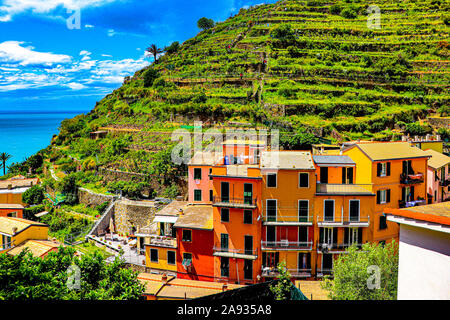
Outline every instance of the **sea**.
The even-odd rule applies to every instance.
[[[13,163],[21,162],[38,151],[46,147],[50,144],[51,139],[54,134],[58,134],[60,125],[63,120],[72,118],[79,114],[83,113],[83,111],[31,111],[33,112],[21,111],[11,112],[0,110],[0,153],[5,152],[13,156],[6,164],[7,166]],[[0,177],[3,173],[3,168],[0,172]]]

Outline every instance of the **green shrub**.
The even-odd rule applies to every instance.
[[[161,76],[159,74],[155,69],[151,68],[149,68],[149,69],[145,71],[143,75],[144,81],[144,87],[146,87],[147,88],[152,86],[154,81]]]
[[[355,19],[357,16],[357,12],[352,8],[344,8],[341,12],[341,16],[347,19]]]
[[[25,191],[22,195],[22,202],[27,203],[25,204],[32,205],[41,204],[44,199],[44,193],[43,189],[39,186],[38,187],[37,185],[32,187]]]

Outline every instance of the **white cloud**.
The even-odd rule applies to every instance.
[[[11,21],[13,16],[20,13],[30,10],[31,12],[39,14],[48,13],[52,11],[61,6],[65,8],[73,10],[86,8],[87,7],[97,7],[102,6],[106,4],[114,2],[119,0],[4,0],[0,8],[0,22],[4,22]]]
[[[112,57],[112,55],[106,54],[101,54],[102,57]]]
[[[94,26],[89,24],[86,24],[84,27],[88,29],[90,28],[94,28]]]
[[[87,88],[85,85],[79,83],[71,82],[64,85],[66,86],[73,90],[79,90]]]
[[[83,56],[87,56],[92,54],[92,53],[86,50],[81,50],[83,51],[80,51],[79,55]]]
[[[43,65],[50,66],[54,64],[63,63],[67,63],[71,61],[71,57],[67,55],[49,53],[34,51],[32,46],[23,47],[24,42],[14,41],[6,41],[0,44],[0,63],[17,63],[23,66],[32,65]]]

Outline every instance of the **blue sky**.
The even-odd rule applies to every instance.
[[[145,56],[145,49],[152,43],[156,43],[161,48],[175,41],[182,42],[196,35],[199,31],[196,25],[198,19],[205,16],[216,21],[223,21],[242,7],[271,2],[276,0],[193,0],[189,1],[175,0],[0,0],[0,112],[52,110],[57,111],[86,111],[92,109],[96,102],[122,84],[124,78],[152,62],[152,58]]]

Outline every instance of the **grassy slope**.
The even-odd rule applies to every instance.
[[[449,102],[448,88],[449,78],[448,27],[443,21],[444,1],[383,1],[376,2],[381,10],[381,29],[367,29],[367,6],[364,2],[324,1],[281,1],[275,4],[250,8],[183,43],[177,53],[164,55],[153,67],[161,73],[160,87],[143,88],[143,70],[139,71],[118,89],[100,101],[91,113],[76,120],[82,126],[69,130],[65,129],[55,141],[56,145],[71,147],[53,152],[56,159],[67,153],[83,161],[89,157],[101,166],[119,170],[154,174],[151,165],[160,152],[170,144],[170,132],[181,123],[195,118],[221,123],[237,121],[263,125],[282,126],[290,132],[304,126],[316,134],[326,137],[338,132],[342,139],[390,137],[397,121],[413,122]],[[288,23],[295,34],[295,53],[291,52],[272,37],[273,30]],[[330,6],[336,2],[343,8],[353,7],[358,14],[355,19],[345,19],[340,14],[330,14]],[[96,141],[89,140],[89,132],[104,127],[125,129],[130,131],[110,131],[107,138]],[[395,74],[386,75],[384,65],[396,70]],[[123,145],[112,150],[114,142],[121,140]]]

